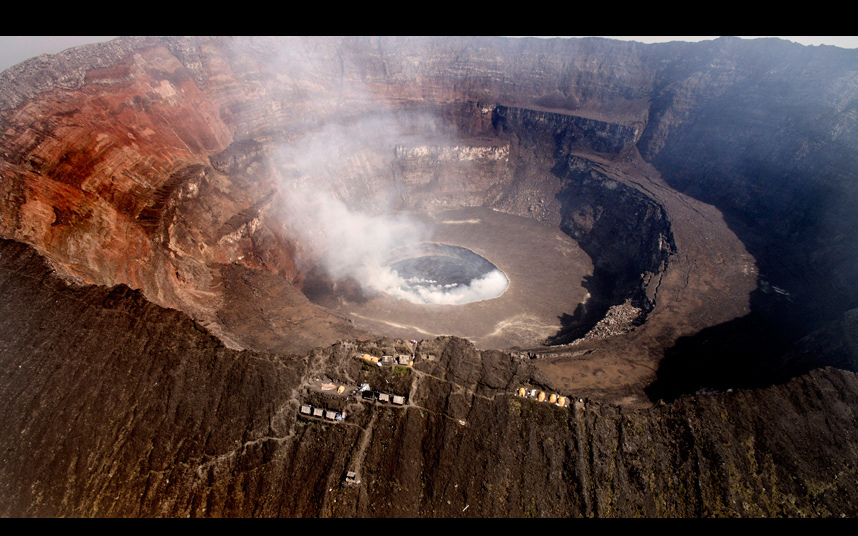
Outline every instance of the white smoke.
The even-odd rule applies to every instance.
[[[434,145],[454,142],[445,138],[444,121],[430,113],[391,107],[386,101],[363,83],[363,68],[352,65],[335,51],[338,42],[288,39],[281,42],[271,65],[277,77],[286,80],[294,90],[281,102],[280,113],[300,118],[305,126],[300,133],[293,131],[277,155],[286,224],[301,246],[298,262],[321,266],[334,281],[353,277],[368,293],[379,292],[418,303],[464,303],[498,295],[506,288],[507,280],[500,272],[490,274],[465,286],[445,289],[434,286],[413,286],[384,264],[389,252],[395,248],[431,240],[432,230],[427,224],[400,211],[403,204],[391,171],[394,148],[399,145]],[[250,39],[239,42],[258,56],[274,47],[267,41]],[[315,59],[317,46],[329,46],[328,57],[341,59],[335,62]],[[380,42],[370,47],[374,55],[381,46]],[[359,46],[359,39],[349,46]]]
[[[464,304],[494,298],[502,294],[508,285],[508,278],[499,270],[495,269],[478,279],[474,279],[467,285],[450,284],[446,285],[434,284],[430,281],[401,278],[395,270],[388,270],[387,279],[383,280],[385,285],[384,292],[394,297],[416,303],[431,304]],[[427,287],[419,283],[430,283]]]
[[[431,228],[406,214],[369,214],[349,207],[329,191],[300,186],[289,190],[285,200],[289,216],[288,226],[298,234],[302,242],[308,249],[310,258],[317,261],[333,280],[353,278],[366,290],[384,291],[388,287],[389,269],[383,265],[390,250],[409,244],[421,242],[431,238]]]
[[[333,280],[354,279],[370,294],[380,292],[396,298],[423,304],[463,304],[497,297],[507,288],[508,280],[500,270],[494,270],[466,285],[440,285],[431,281],[406,279],[385,264],[390,252],[397,248],[427,241],[432,237],[431,227],[405,213],[383,214],[370,214],[349,207],[329,191],[295,186],[286,198],[290,228],[298,234],[312,256]]]

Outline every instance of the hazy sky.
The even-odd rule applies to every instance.
[[[53,54],[78,45],[105,41],[110,40],[114,36],[0,36],[0,72],[20,62],[35,56],[45,53]],[[858,48],[858,36],[785,36],[781,38],[807,45],[814,45],[827,44],[847,48]],[[652,42],[675,41],[695,41],[715,39],[716,37],[708,36],[604,36],[616,39],[631,40],[648,43]]]
[[[0,72],[27,59],[45,53],[54,54],[75,46],[92,43],[106,41],[114,38],[114,36],[0,36]]]

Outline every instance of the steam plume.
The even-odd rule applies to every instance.
[[[506,287],[507,279],[499,272],[454,288],[445,288],[435,285],[415,285],[385,265],[386,256],[393,248],[430,240],[433,232],[426,224],[399,211],[401,203],[390,172],[394,146],[452,143],[442,139],[445,128],[441,120],[428,113],[390,109],[384,100],[362,84],[357,70],[346,63],[334,72],[329,64],[311,62],[300,41],[288,41],[272,66],[281,76],[294,77],[295,99],[286,103],[294,113],[312,119],[314,110],[320,110],[323,116],[331,117],[330,110],[334,107],[341,112],[337,123],[308,124],[301,137],[286,142],[278,152],[287,225],[306,249],[305,260],[322,267],[333,280],[353,278],[369,293],[378,292],[420,303],[464,303],[498,295]],[[306,80],[307,73],[313,73],[313,79],[337,81],[330,91],[313,91]]]
[[[468,285],[440,285],[425,281],[403,280],[395,270],[388,270],[389,280],[385,280],[386,287],[384,292],[395,297],[416,303],[435,304],[464,304],[496,297],[503,293],[508,285],[508,278],[499,270],[495,269],[478,279],[473,279]],[[430,285],[424,286],[424,282]]]

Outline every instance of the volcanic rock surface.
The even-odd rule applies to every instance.
[[[855,516],[858,455],[856,349],[858,218],[854,215],[858,137],[858,54],[771,40],[722,39],[694,44],[643,45],[599,39],[134,37],[35,58],[0,73],[0,457],[0,516]],[[424,242],[466,248],[501,270],[509,280],[500,296],[459,305],[415,304],[384,293],[393,253]],[[345,416],[342,421],[303,412],[309,406]],[[378,393],[404,397],[391,404]]]

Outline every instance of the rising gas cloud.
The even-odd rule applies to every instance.
[[[502,294],[507,287],[509,282],[505,275],[499,270],[495,269],[465,285],[455,284],[449,284],[443,285],[423,279],[417,280],[413,278],[404,279],[394,270],[389,270],[385,276],[390,278],[382,281],[385,287],[383,291],[391,296],[416,303],[454,305],[469,303],[494,298]]]
[[[359,69],[347,64],[318,63],[309,59],[320,56],[306,51],[300,38],[283,40],[269,67],[275,76],[293,79],[294,92],[279,103],[280,112],[307,118],[305,129],[292,135],[279,149],[277,157],[285,224],[301,246],[298,260],[304,267],[319,266],[334,280],[355,279],[368,295],[379,292],[418,303],[465,303],[499,295],[508,283],[502,272],[489,274],[468,284],[448,288],[430,284],[415,285],[384,264],[391,249],[432,239],[432,229],[424,221],[409,215],[396,188],[391,169],[394,148],[399,145],[409,146],[454,144],[440,118],[425,112],[404,112],[401,106],[390,107],[378,93],[363,85]],[[270,58],[271,44],[248,40],[244,45],[265,52],[258,55]],[[341,117],[336,123],[316,124],[314,110],[323,110],[318,116]],[[329,82],[320,87],[307,85],[319,80]],[[386,196],[368,195],[368,192],[386,192]],[[331,107],[342,113],[330,114]]]
[[[381,293],[416,303],[435,304],[461,304],[493,298],[501,294],[509,283],[502,271],[494,270],[466,285],[436,285],[431,281],[402,278],[399,273],[385,264],[390,252],[394,249],[432,240],[432,227],[408,213],[386,208],[378,209],[379,203],[373,203],[376,209],[372,211],[350,206],[336,195],[336,184],[343,180],[342,175],[330,179],[317,176],[304,180],[284,181],[283,196],[289,227],[298,237],[306,249],[306,263],[318,263],[333,280],[341,280],[350,278],[358,282],[367,294]],[[348,161],[348,156],[338,150],[338,157]],[[326,146],[316,141],[312,142],[317,148]]]
[[[466,284],[439,285],[431,281],[400,277],[399,273],[385,264],[390,251],[397,248],[430,240],[432,235],[431,227],[405,213],[387,213],[371,214],[350,208],[330,191],[303,186],[297,186],[290,190],[286,201],[290,215],[289,225],[312,250],[312,255],[333,280],[351,278],[358,282],[364,291],[370,294],[379,292],[415,303],[434,304],[463,304],[497,297],[507,288],[508,280],[500,270],[494,270]]]

